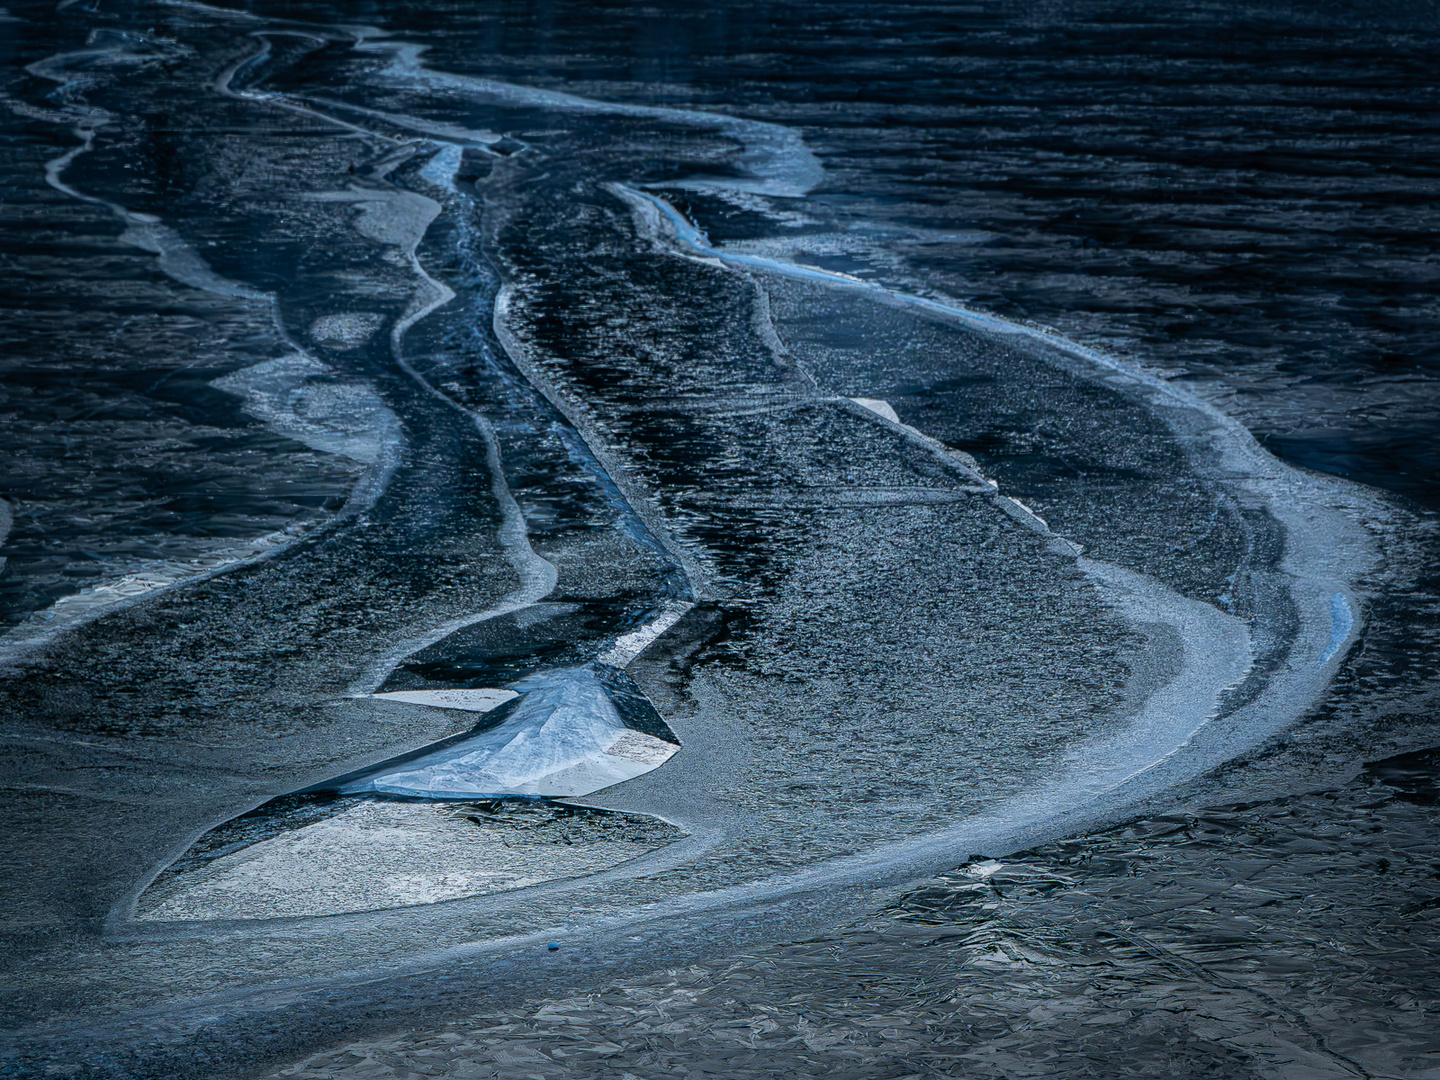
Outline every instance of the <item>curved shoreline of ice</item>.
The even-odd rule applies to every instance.
[[[198,552],[192,558],[149,562],[113,579],[83,588],[32,614],[0,637],[0,676],[14,671],[24,658],[68,631],[168,589],[205,580],[273,558],[301,541],[366,512],[381,498],[399,464],[405,441],[398,418],[367,383],[327,383],[330,369],[293,340],[283,324],[276,296],[218,275],[192,246],[155,215],[134,212],[116,202],[81,191],[65,181],[64,173],[77,158],[93,150],[96,131],[113,117],[89,106],[84,112],[49,119],[77,121],[74,130],[79,144],[43,163],[47,185],[75,200],[106,209],[124,226],[120,241],[154,255],[161,271],[177,282],[210,294],[265,306],[278,340],[290,352],[241,370],[216,381],[215,386],[242,399],[241,408],[280,433],[324,453],[346,457],[367,467],[352,485],[343,507],[323,520]],[[111,46],[57,54],[29,65],[30,73],[65,86],[72,80],[65,61],[103,58],[114,63],[139,62],[149,56],[128,53],[122,38]],[[308,392],[312,409],[296,408]]]
[[[1279,489],[1304,487],[1296,474],[1262,451],[1238,422],[1165,384],[1062,337],[965,308],[888,290],[854,278],[769,258],[718,249],[666,202],[650,193],[617,185],[613,188],[634,206],[648,206],[657,224],[670,229],[672,246],[689,257],[712,260],[736,269],[798,277],[836,287],[861,290],[888,303],[998,334],[1027,336],[1109,374],[1170,398],[1177,407],[1204,414],[1225,437],[1216,441],[1232,472],[1284,522],[1293,542],[1286,557],[1297,607],[1306,615],[1297,644],[1317,661],[1271,679],[1262,698],[1281,718],[1261,728],[1278,731],[1322,691],[1337,657],[1356,634],[1354,619],[1342,625],[1333,598],[1342,596],[1345,612],[1357,610],[1348,581],[1316,528],[1303,518],[1326,515],[1326,528],[1342,517],[1309,498],[1290,504]],[[1005,805],[1009,824],[1043,817],[1069,798],[1108,795],[1143,774],[1162,772],[1205,725],[1226,689],[1236,684],[1248,668],[1240,621],[1119,568],[1084,560],[1087,573],[1133,615],[1172,622],[1180,630],[1188,662],[1181,675],[1151,696],[1128,732],[1090,746],[1085,776]],[[454,88],[504,103],[586,113],[648,117],[730,134],[749,147],[740,161],[753,181],[690,180],[681,185],[722,186],[787,197],[803,196],[821,177],[820,165],[796,132],[776,125],[678,109],[621,105],[426,69],[420,61],[423,47],[358,37],[355,48],[393,54],[388,75],[409,85]],[[372,692],[399,660],[464,626],[531,604],[554,588],[554,567],[530,548],[523,518],[504,481],[493,433],[482,416],[471,414],[487,446],[493,493],[502,506],[502,544],[521,578],[520,588],[495,607],[454,620],[392,650],[353,691]],[[399,248],[422,282],[409,309],[392,330],[392,350],[401,368],[434,396],[455,405],[408,366],[399,350],[405,329],[454,295],[420,266],[414,251],[438,207],[415,192],[363,189],[317,195],[386,206],[386,214],[363,216],[358,227]],[[274,298],[218,278],[159,223],[104,202],[126,222],[129,241],[155,253],[168,273],[201,288],[255,301]],[[495,330],[514,361],[543,394],[545,387],[504,325],[509,293],[503,288],[495,303]],[[354,126],[278,95],[232,90],[225,78],[220,92]],[[1048,537],[1048,527],[1024,506],[995,490],[994,504],[1029,529]],[[924,434],[906,427],[880,399],[862,399],[850,404],[923,440]],[[457,145],[431,124],[428,133],[443,146],[433,179],[444,182],[441,170],[454,171]],[[61,191],[63,165],[89,146],[89,131],[84,146],[53,162],[47,174]],[[686,552],[672,548],[696,584],[704,578]],[[976,484],[995,488],[978,470],[969,469]],[[464,133],[483,145],[487,133]],[[98,201],[68,188],[76,198]],[[546,394],[563,413],[565,404]]]
[[[1212,428],[1212,442],[1233,482],[1264,502],[1294,539],[1286,556],[1293,600],[1304,615],[1296,645],[1318,659],[1305,666],[1316,678],[1292,664],[1270,679],[1263,696],[1286,720],[1262,725],[1272,733],[1297,718],[1322,691],[1336,658],[1357,633],[1354,617],[1342,626],[1334,611],[1357,611],[1349,575],[1337,575],[1315,533],[1299,517],[1320,513],[1352,552],[1338,560],[1363,565],[1367,548],[1355,525],[1311,497],[1292,507],[1283,490],[1313,484],[1263,451],[1238,421],[1164,382],[1051,332],[1021,325],[964,307],[891,290],[857,279],[768,257],[716,248],[696,227],[656,195],[617,183],[610,186],[678,253],[749,272],[772,273],[863,292],[884,303],[960,323],[987,333],[1028,337],[1090,367],[1097,378],[1128,383],[1166,400],[1164,405],[1204,416]],[[1151,695],[1127,733],[1093,743],[1083,786],[1092,793],[1107,792],[1173,759],[1220,710],[1223,697],[1250,673],[1250,642],[1243,622],[1214,608],[1185,598],[1124,568],[1082,559],[1076,564],[1132,618],[1167,622],[1193,632],[1184,672]],[[572,112],[644,116],[749,135],[763,165],[750,164],[754,175],[776,181],[750,190],[785,196],[802,195],[808,186],[782,181],[802,174],[810,185],[819,178],[818,165],[795,133],[775,126],[679,110],[609,104],[562,93],[434,71],[421,64],[424,47],[397,42],[357,40],[355,48],[392,54],[386,76],[406,84],[458,90],[509,105],[530,105]],[[430,182],[454,192],[453,177],[463,143],[487,143],[490,133],[445,131],[418,118],[375,114],[433,137],[442,149],[421,174]],[[456,620],[394,650],[353,692],[372,692],[401,658],[463,627],[541,598],[537,580],[495,608]],[[495,300],[493,326],[502,346],[523,374],[584,435],[586,423],[551,389],[506,325],[511,286],[505,285]],[[1058,554],[1079,555],[1079,545],[1055,535],[1026,506],[1003,494],[963,454],[935,445],[982,490],[988,488],[996,507],[1036,533],[1049,537]],[[904,424],[881,399],[855,399],[853,406],[927,444],[934,441]],[[697,588],[705,580],[704,569],[678,544],[662,541]],[[1325,591],[1323,639],[1313,592]],[[644,525],[657,537],[667,537],[661,523],[647,518]],[[449,401],[405,365],[396,348],[397,361],[432,393]],[[643,516],[644,499],[627,491],[626,500]],[[624,486],[618,468],[600,456],[613,481]],[[515,558],[518,536],[505,545]]]
[[[1166,622],[1180,634],[1185,654],[1181,673],[1152,693],[1122,730],[1073,748],[1069,772],[999,804],[987,813],[895,847],[913,854],[958,849],[980,838],[1075,816],[1079,807],[1130,802],[1191,778],[1296,724],[1323,696],[1335,671],[1361,630],[1355,581],[1378,560],[1374,544],[1351,512],[1365,509],[1353,486],[1302,473],[1268,454],[1241,423],[1185,390],[1058,335],[963,307],[894,291],[858,278],[713,246],[703,232],[656,194],[613,183],[610,189],[631,207],[641,231],[677,256],[760,276],[775,274],[860,293],[882,303],[992,333],[1029,338],[1090,369],[1090,378],[1132,388],[1150,399],[1150,407],[1169,422],[1167,409],[1199,418],[1211,459],[1206,473],[1251,505],[1259,504],[1283,527],[1286,541],[1280,569],[1300,623],[1283,658],[1246,705],[1225,709],[1226,695],[1253,677],[1251,636],[1245,622],[1210,605],[1183,597],[1132,570],[1079,557],[1076,566],[1135,623]],[[988,488],[995,506],[1038,534],[1052,537],[1055,553],[1080,556],[1080,546],[1051,533],[1043,520],[999,490],[971,458],[902,423],[883,399],[859,398],[843,402],[950,459],[950,465]],[[846,865],[879,867],[906,858],[894,850],[840,861]],[[844,872],[838,862],[832,871],[814,870],[816,882]]]

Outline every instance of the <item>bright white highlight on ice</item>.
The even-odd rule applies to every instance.
[[[363,774],[337,788],[343,794],[380,793],[425,798],[452,799],[508,795],[582,796],[651,771],[669,759],[679,747],[626,726],[596,673],[587,667],[534,675],[513,685],[525,696],[503,722],[492,729],[381,771]]]

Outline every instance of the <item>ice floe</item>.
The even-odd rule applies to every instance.
[[[860,398],[851,398],[853,402],[891,422],[897,424],[902,422],[889,402],[882,399]]]
[[[384,315],[372,312],[354,312],[319,317],[312,322],[309,332],[312,339],[333,349],[344,350],[357,348],[369,341],[384,323]]]
[[[676,744],[627,726],[622,712],[632,704],[624,699],[635,695],[608,688],[603,665],[541,673],[514,683],[512,696],[519,695],[499,724],[469,736],[447,740],[428,752],[422,750],[316,786],[315,790],[330,790],[345,794],[377,793],[432,799],[458,799],[508,795],[581,796],[639,776],[664,764],[679,748]],[[430,695],[462,694],[467,691],[431,691]],[[398,692],[413,700],[420,692]]]

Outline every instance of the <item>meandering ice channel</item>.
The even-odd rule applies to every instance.
[[[109,508],[83,522],[57,499],[53,526],[110,555],[76,588],[40,555],[11,558],[21,602],[0,647],[9,675],[0,685],[26,778],[7,815],[8,1020],[29,1038],[175,1047],[209,1029],[260,1042],[344,1009],[429,1009],[485,987],[503,995],[600,975],[652,963],[815,930],[907,880],[1120,817],[1303,720],[1363,630],[1377,526],[1395,511],[1360,488],[1281,464],[1235,420],[1179,385],[1044,330],[975,311],[914,281],[878,280],[776,253],[826,172],[799,134],[779,125],[678,108],[629,106],[443,72],[418,47],[368,27],[273,20],[198,4],[170,3],[160,34],[134,20],[89,27],[77,6],[73,47],[34,59],[4,104],[65,148],[28,144],[16,188],[76,268],[67,303],[94,303],[122,328],[102,356],[91,329],[57,324],[54,338],[134,398],[124,422],[156,429],[140,453],[179,490],[202,457],[215,482],[180,515],[132,512],[119,480]],[[555,937],[567,945],[544,969],[513,964]]]

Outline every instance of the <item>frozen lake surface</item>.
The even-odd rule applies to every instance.
[[[724,1059],[726,1075],[932,1075],[1114,1075],[1122,1063],[1170,1076],[1423,1076],[1436,987],[1398,974],[1434,959],[1434,745],[1436,413],[1433,14],[1389,9],[1056,5],[597,8],[566,4],[219,5],[95,2],[5,9],[5,216],[3,612],[5,1055],[14,1076],[400,1076],[417,1053],[454,1075],[589,1075],[544,1018],[567,1015],[635,1075],[676,1075]],[[678,1017],[670,1050],[635,1049],[650,1007]],[[844,989],[847,950],[862,958],[867,1007]]]

